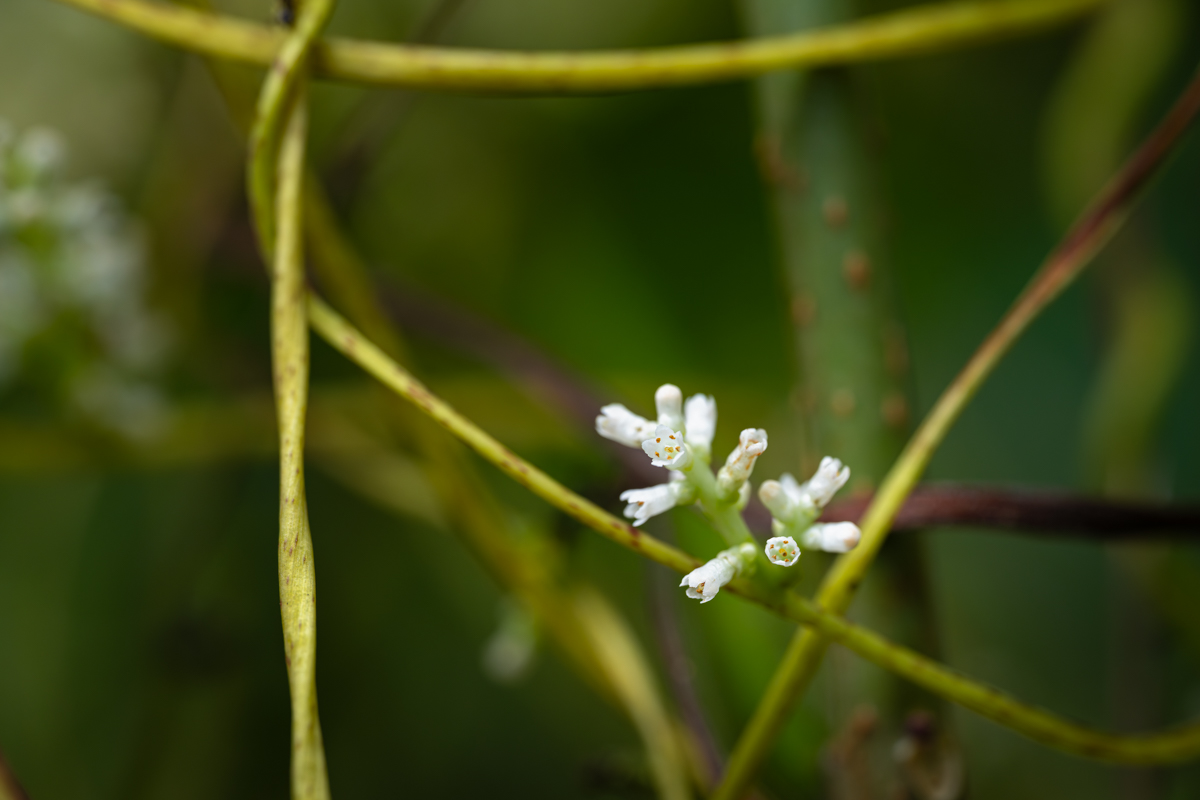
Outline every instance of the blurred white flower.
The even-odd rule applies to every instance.
[[[537,633],[535,621],[522,607],[512,600],[507,600],[501,604],[499,626],[484,646],[482,661],[485,674],[499,683],[514,683],[528,673],[536,653]]]
[[[130,437],[142,438],[161,428],[166,400],[153,378],[169,347],[171,333],[165,321],[146,306],[145,244],[138,228],[116,198],[97,185],[65,183],[61,174],[67,151],[60,136],[46,129],[33,129],[19,135],[0,120],[0,380],[20,380],[21,365],[30,348],[52,347],[56,356],[38,362],[62,365],[57,374],[41,375],[41,382],[56,383],[54,397],[68,397],[93,420]]]
[[[696,394],[688,398],[684,406],[684,430],[686,442],[696,450],[701,459],[707,461],[710,456],[717,418],[717,410],[715,400],[711,395]]]
[[[658,416],[657,421],[659,425],[663,425],[674,430],[679,430],[683,428],[684,422],[682,408],[683,399],[681,390],[673,384],[665,384],[656,389],[655,398],[656,409]]]

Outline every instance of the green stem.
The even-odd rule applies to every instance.
[[[751,533],[735,503],[728,502],[722,499],[716,478],[707,464],[697,461],[685,474],[689,482],[696,488],[700,505],[706,516],[730,546],[756,541]]]
[[[274,185],[274,152],[287,98],[293,93],[304,72],[303,65],[321,31],[332,14],[334,0],[307,0],[301,7],[295,30],[286,37],[272,61],[260,93],[249,139],[248,191],[260,247],[268,259],[275,237],[271,228]]]
[[[315,681],[316,633],[315,568],[305,495],[304,458],[309,362],[308,322],[306,317],[302,219],[302,204],[307,105],[304,90],[299,91],[289,115],[279,155],[279,184],[276,228],[278,232],[273,269],[272,292],[272,358],[280,437],[280,483],[279,580],[285,651],[292,702],[292,797],[304,800],[321,800],[330,796],[318,713]]]
[[[1030,323],[1070,283],[1123,223],[1139,194],[1175,146],[1200,107],[1200,71],[1168,114],[1048,257],[1025,290],[930,411],[885,478],[861,521],[862,539],[855,549],[838,559],[828,573],[816,598],[820,607],[842,614],[885,539],[896,515],[947,432],[996,365]],[[796,633],[760,704],[730,758],[725,776],[713,795],[714,800],[735,800],[744,794],[792,707],[814,676],[829,640],[807,629]]]
[[[1200,724],[1153,736],[1119,736],[1091,730],[1025,704],[960,675],[946,667],[850,623],[802,597],[770,587],[760,576],[734,579],[726,588],[788,619],[813,627],[823,640],[837,641],[865,658],[1001,724],[1055,748],[1086,757],[1119,763],[1138,764],[1184,761],[1200,756]],[[559,509],[616,542],[678,572],[688,573],[700,563],[682,552],[635,529],[583,499],[515,455],[437,397],[365,339],[318,298],[309,295],[310,324],[331,345],[415,405],[510,476]]]
[[[643,533],[637,528],[614,517],[586,499],[574,494],[540,470],[521,459],[472,422],[430,392],[423,384],[390,358],[321,300],[309,294],[309,320],[314,329],[334,347],[390,388],[413,403],[436,422],[519,483],[552,505],[600,532],[608,538],[676,571],[689,572],[697,566],[695,559]]]
[[[954,2],[894,12],[844,26],[744,42],[590,53],[493,51],[396,45],[331,37],[315,44],[312,61],[313,73],[347,81],[418,88],[565,94],[638,89],[731,80],[788,68],[849,63],[926,54],[1034,32],[1071,21],[1101,5],[1104,0],[998,0],[994,2]],[[274,65],[288,41],[286,34],[264,25],[144,0],[59,0],[180,47],[213,56],[267,66]]]

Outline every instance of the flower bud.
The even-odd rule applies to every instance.
[[[655,392],[655,400],[658,417],[658,424],[666,426],[674,430],[682,430],[684,426],[684,419],[682,409],[682,394],[680,388],[672,384],[664,384]]]
[[[797,507],[795,502],[779,481],[767,480],[759,488],[759,498],[776,520],[789,521]],[[783,478],[792,478],[786,472]]]
[[[834,553],[844,553],[854,548],[858,543],[861,537],[861,530],[853,523],[845,522],[821,523],[813,525],[801,535],[801,542],[803,547],[809,549],[817,549]]]
[[[717,410],[714,398],[708,395],[699,394],[689,397],[684,405],[685,435],[687,443],[696,450],[700,458],[706,462],[710,459],[712,441],[714,436],[717,417]]]
[[[718,485],[724,495],[735,496],[752,472],[756,458],[767,449],[767,432],[762,429],[746,429],[741,432],[738,445],[728,456],[725,464],[718,473]]]

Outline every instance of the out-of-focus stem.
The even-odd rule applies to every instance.
[[[0,753],[0,800],[29,800],[28,796],[16,779],[2,753]]]
[[[1124,221],[1142,188],[1172,151],[1200,107],[1200,75],[1199,71],[1169,113],[1046,259],[1025,290],[935,404],[889,472],[860,523],[863,536],[856,548],[838,559],[825,578],[816,600],[820,606],[836,614],[844,611],[887,535],[891,524],[937,448],[979,387],[1031,321],[1073,280]],[[814,676],[829,640],[810,629],[794,638],[768,687],[767,696],[732,754],[722,783],[713,795],[715,800],[737,800],[745,791],[777,735],[784,718],[776,709],[790,709]]]
[[[476,50],[394,45],[332,37],[316,45],[312,67],[317,74],[341,80],[416,88],[561,94],[640,89],[731,80],[793,67],[851,63],[935,52],[1038,31],[1076,19],[1099,5],[1104,0],[999,0],[995,2],[954,2],[895,12],[837,28],[752,41],[653,49],[585,53]],[[273,64],[286,36],[268,26],[144,0],[60,0],[177,46],[212,56],[266,66]]]

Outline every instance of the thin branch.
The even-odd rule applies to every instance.
[[[641,89],[739,79],[781,69],[851,63],[925,54],[1036,32],[1071,21],[1100,6],[1103,0],[998,0],[994,2],[955,2],[898,11],[843,26],[750,41],[650,49],[583,53],[498,51],[395,45],[330,37],[316,45],[312,64],[315,74],[352,82],[431,89],[568,94]],[[266,66],[273,64],[286,38],[282,32],[251,22],[143,0],[58,0],[112,20],[179,47],[212,56]]]
[[[784,617],[811,627],[823,641],[836,641],[869,660],[1005,726],[1056,749],[1089,758],[1125,764],[1176,763],[1200,757],[1200,723],[1149,736],[1119,736],[1090,729],[1028,705],[963,676],[946,667],[850,623],[803,597],[768,586],[761,576],[734,579],[727,589]],[[680,573],[689,572],[699,563],[683,552],[627,524],[574,493],[517,456],[436,396],[316,297],[309,294],[309,319],[313,329],[334,347],[429,416],[515,480],[557,508],[615,542]]]
[[[1050,254],[1023,293],[938,400],[883,481],[861,521],[862,538],[856,548],[838,559],[826,575],[816,599],[820,606],[836,613],[844,611],[886,537],[896,516],[946,434],[987,377],[1028,325],[1079,273],[1126,219],[1141,190],[1174,148],[1200,108],[1200,72],[1198,72],[1167,115]],[[797,631],[751,720],[730,757],[727,773],[713,796],[714,800],[736,800],[744,794],[786,719],[815,674],[827,645],[827,640],[809,629]]]

